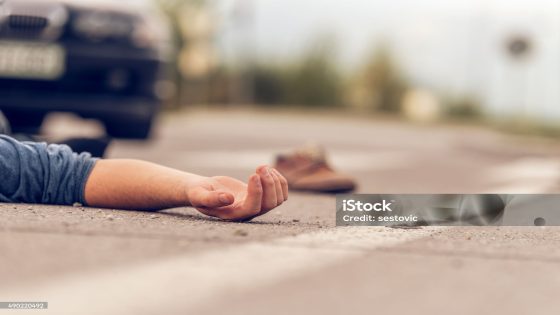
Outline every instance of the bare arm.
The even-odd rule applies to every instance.
[[[101,160],[96,163],[86,184],[85,193],[86,202],[91,206],[124,209],[153,210],[184,206],[193,206],[205,214],[225,219],[249,219],[267,212],[281,204],[288,196],[287,181],[275,170],[266,166],[260,166],[250,178],[247,184],[229,177],[205,177],[138,160]]]

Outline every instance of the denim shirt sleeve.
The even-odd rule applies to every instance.
[[[76,154],[68,146],[29,142],[20,142],[9,137],[0,135],[0,202],[27,203],[70,205],[76,202],[86,204],[84,196],[85,184],[96,161],[88,153]]]

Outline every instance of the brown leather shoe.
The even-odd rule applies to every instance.
[[[286,178],[291,189],[296,190],[319,192],[336,193],[349,192],[354,190],[356,186],[354,179],[346,175],[336,173],[328,164],[326,160],[324,150],[317,147],[308,147],[296,151],[290,154],[277,155],[276,162],[274,167]]]

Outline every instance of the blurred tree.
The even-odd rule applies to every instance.
[[[172,38],[174,47],[181,49],[188,46],[189,36],[185,36],[185,26],[180,15],[184,13],[185,8],[189,8],[203,7],[207,5],[207,0],[155,0],[160,9],[167,17],[171,26],[172,32]],[[178,89],[178,93],[176,93],[176,98],[171,104],[174,108],[183,105],[185,92],[184,89],[188,80],[180,71],[184,63],[183,59],[175,56],[170,69],[174,76]]]
[[[249,71],[254,81],[254,95],[256,104],[271,105],[277,104],[286,105],[321,107],[328,106],[336,106],[340,104],[343,89],[341,77],[334,58],[335,42],[331,36],[321,36],[298,61],[291,63],[285,61],[279,64],[265,63],[254,64]]]
[[[281,67],[273,65],[267,65],[257,64],[259,65],[254,65],[250,71],[252,73],[252,77],[254,81],[254,98],[256,103],[268,105],[281,104],[285,104],[288,100],[287,95],[288,91],[287,82],[288,82],[285,71],[283,71]]]
[[[450,117],[461,119],[477,119],[482,117],[482,107],[480,102],[476,98],[467,96],[459,97],[448,98],[445,103],[446,107],[446,110],[445,114]]]
[[[378,110],[388,112],[400,112],[401,108],[401,100],[408,87],[407,83],[402,77],[392,58],[391,52],[387,45],[380,45],[374,52],[371,58],[365,65],[362,70],[358,71],[357,75],[349,88],[350,92],[350,102],[357,107]]]
[[[287,102],[293,104],[298,104],[310,106],[336,106],[341,103],[342,81],[338,70],[336,66],[335,55],[336,42],[332,36],[322,36],[308,51],[303,58],[302,62],[296,65],[287,75]]]

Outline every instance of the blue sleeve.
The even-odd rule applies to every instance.
[[[84,197],[85,184],[96,161],[88,153],[76,154],[66,145],[47,145],[46,143],[20,142],[9,137],[0,135],[0,202],[70,205],[76,202],[86,205]]]

